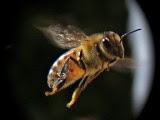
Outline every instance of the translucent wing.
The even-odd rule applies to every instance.
[[[74,26],[70,25],[66,26],[66,27],[60,24],[55,24],[57,25],[51,25],[47,27],[37,27],[38,29],[42,31],[47,38],[55,45],[55,44],[59,47],[65,49],[69,49],[79,46],[83,39],[87,38],[87,36],[77,28]]]
[[[116,64],[111,67],[111,68],[116,71],[121,72],[128,72],[132,70],[134,70],[135,66],[136,66],[134,60],[130,58],[125,58],[122,60],[117,61],[117,63],[114,63]]]

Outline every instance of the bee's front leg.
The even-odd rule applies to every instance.
[[[75,103],[83,89],[86,83],[88,77],[83,77],[80,82],[78,86],[75,90],[73,94],[72,95],[72,99],[71,100],[67,105],[68,108],[72,108],[70,107]]]
[[[107,66],[106,71],[109,71],[111,66],[117,61],[117,58],[116,58],[112,60],[107,63]]]

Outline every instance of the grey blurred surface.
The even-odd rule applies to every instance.
[[[136,62],[137,65],[136,66],[133,84],[133,92],[132,90],[133,98],[133,105],[134,115],[137,116],[140,114],[146,103],[150,94],[153,82],[154,73],[155,67],[155,62],[154,64],[155,58],[153,41],[152,32],[150,29],[150,27],[146,18],[145,15],[140,7],[135,0],[127,0],[128,9],[129,9],[128,29],[129,31],[135,29],[140,28],[143,30],[142,31],[135,34],[129,36],[129,42],[131,43],[133,52],[133,57]]]

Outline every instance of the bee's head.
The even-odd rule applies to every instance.
[[[101,43],[103,47],[104,50],[105,48],[106,53],[105,53],[107,57],[107,58],[111,59],[115,59],[113,58],[117,57],[121,59],[123,59],[124,55],[124,51],[123,42],[122,44],[121,39],[119,35],[113,32],[107,32],[106,34],[105,32],[103,39],[102,38]]]
[[[116,57],[116,58],[123,59],[124,57],[124,50],[123,43],[122,41],[125,36],[131,33],[135,32],[139,30],[140,30],[142,29],[138,29],[131,32],[129,32],[127,33],[122,35],[121,37],[117,34],[113,32],[109,32],[105,33],[103,39],[102,38],[101,43],[103,47],[104,50],[105,48],[106,53],[105,53],[108,58],[113,59]]]

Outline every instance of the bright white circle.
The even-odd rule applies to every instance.
[[[132,94],[133,100],[133,111],[135,116],[138,116],[142,110],[147,100],[151,89],[153,77],[154,69],[154,51],[153,40],[152,35],[150,30],[149,25],[142,10],[141,10],[139,6],[136,2],[135,0],[127,0],[127,5],[129,13],[128,26],[128,31],[131,31],[139,28],[143,29],[141,31],[137,32],[136,33],[129,36],[129,41],[133,49],[132,48],[133,53],[133,57],[137,64],[136,65],[135,73],[134,77]]]

